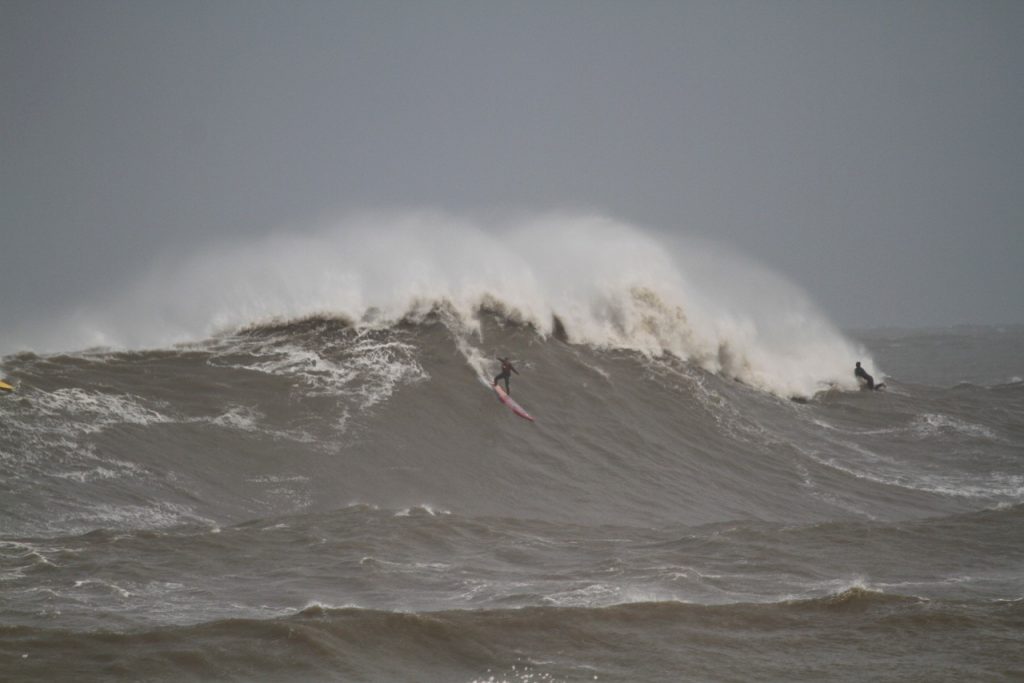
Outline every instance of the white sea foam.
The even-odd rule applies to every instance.
[[[143,528],[150,529],[171,527],[186,523],[196,523],[212,526],[215,522],[197,514],[189,507],[177,504],[163,502],[150,505],[130,505],[96,504],[81,512],[65,514],[54,521],[54,527],[65,531],[69,529],[86,530],[94,528]]]
[[[383,341],[369,337],[364,331],[351,341],[318,349],[307,348],[287,341],[284,337],[257,340],[234,338],[218,341],[219,350],[212,361],[217,365],[290,378],[302,384],[306,396],[336,396],[353,398],[361,409],[369,408],[388,399],[399,385],[426,379],[427,374],[415,358],[415,350],[412,345],[393,340]],[[343,429],[348,416],[344,414],[338,425]]]
[[[570,342],[637,351],[654,356],[669,353],[781,395],[809,395],[830,383],[854,389],[850,368],[854,358],[870,361],[863,351],[841,336],[798,289],[754,264],[694,241],[677,240],[670,245],[637,228],[599,216],[551,214],[528,219],[476,222],[435,213],[360,215],[310,232],[280,234],[239,246],[206,248],[191,258],[155,266],[144,281],[121,288],[116,295],[56,317],[3,328],[0,349],[62,350],[95,346],[150,348],[197,340],[252,324],[327,314],[377,326],[424,314],[443,301],[466,330],[479,330],[475,317],[481,306],[493,307],[550,335],[557,315]],[[316,368],[332,373],[318,358],[306,358]],[[281,361],[287,365],[304,360],[292,354]]]
[[[120,478],[124,473],[103,467],[97,467],[89,470],[79,471],[74,471],[56,472],[52,476],[79,482],[84,483],[90,481]]]
[[[262,476],[247,477],[246,481],[257,483],[292,483],[290,482],[307,483],[311,479],[307,476],[301,475],[260,475]]]
[[[860,479],[880,484],[947,496],[963,498],[990,498],[1007,497],[1018,501],[1024,495],[1024,476],[997,472],[981,474],[953,473],[932,473],[906,470],[900,461],[852,442],[840,440],[829,440],[846,451],[843,457],[822,454],[814,449],[798,449],[806,456],[817,463]],[[857,458],[849,458],[852,453]]]
[[[116,584],[98,579],[84,579],[74,581],[74,588],[83,588],[91,586],[96,586],[105,591],[112,591],[124,598],[129,598],[133,596],[132,592]]]
[[[622,591],[620,587],[597,583],[592,583],[579,587],[554,593],[543,597],[543,601],[558,607],[598,607],[622,603]]]
[[[49,392],[40,392],[33,395],[33,405],[38,414],[54,417],[73,416],[80,419],[68,427],[70,432],[91,433],[100,431],[109,425],[120,424],[147,425],[171,422],[170,418],[153,409],[142,406],[131,395],[96,392],[77,388],[64,388]]]
[[[450,515],[450,511],[443,509],[437,509],[431,505],[424,504],[400,510],[394,513],[394,517],[405,517],[421,515],[431,516]]]
[[[217,426],[250,432],[257,431],[259,422],[264,416],[260,412],[253,408],[239,405],[233,405],[228,407],[224,413],[212,418],[205,418],[205,421]]]
[[[997,435],[990,429],[982,425],[965,421],[954,417],[942,414],[930,414],[922,414],[915,423],[913,427],[918,434],[929,436],[947,434],[951,432],[977,438],[995,439]]]

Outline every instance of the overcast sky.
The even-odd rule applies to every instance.
[[[687,233],[728,245],[795,281],[837,323],[846,327],[1024,322],[1024,1],[729,1],[359,2],[296,0],[0,1],[0,321],[6,324],[86,298],[102,288],[129,284],[156,254],[307,226],[331,212],[426,207],[452,212],[581,208],[658,231]]]

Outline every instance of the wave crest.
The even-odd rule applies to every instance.
[[[677,240],[670,246],[638,228],[600,216],[548,215],[530,219],[482,224],[434,213],[360,215],[310,232],[276,235],[254,242],[205,250],[182,262],[158,264],[145,279],[98,302],[89,302],[63,315],[6,328],[0,347],[51,351],[90,347],[153,348],[205,339],[225,331],[320,316],[351,320],[357,325],[387,325],[421,319],[443,307],[465,332],[480,334],[479,311],[493,310],[512,320],[573,343],[632,350],[653,356],[669,354],[780,395],[810,395],[830,384],[854,389],[850,368],[854,358],[864,358],[863,351],[845,339],[794,286],[750,263],[714,250],[714,270],[707,268],[709,245]]]

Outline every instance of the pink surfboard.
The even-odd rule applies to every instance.
[[[513,399],[509,396],[501,386],[497,385],[492,385],[500,401],[506,405],[517,415],[529,421],[534,421],[534,418],[528,413]]]

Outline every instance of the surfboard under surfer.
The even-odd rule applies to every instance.
[[[497,359],[501,364],[501,372],[494,377],[493,386],[496,386],[500,380],[504,380],[506,393],[510,395],[510,388],[509,384],[511,376],[511,373],[519,374],[509,359],[505,358],[497,357]]]

